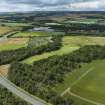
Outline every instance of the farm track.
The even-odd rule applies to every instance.
[[[27,102],[33,105],[47,105],[47,103],[42,100],[38,99],[37,97],[33,96],[27,92],[20,88],[15,85],[3,76],[1,74],[0,76],[0,84],[6,88],[14,94],[16,95]]]
[[[80,96],[70,91],[67,92],[70,94],[70,95],[82,100],[93,104],[96,105],[103,105],[105,104],[99,103],[94,101]]]

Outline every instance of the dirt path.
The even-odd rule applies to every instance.
[[[73,96],[87,102],[91,103],[95,105],[105,105],[101,103],[99,103],[94,101],[80,96],[70,91],[68,93],[72,96]]]
[[[88,70],[83,74],[74,82],[73,82],[71,86],[64,91],[61,95],[62,96],[63,96],[67,93],[71,94],[70,95],[80,99],[87,102],[91,103],[95,105],[105,105],[101,103],[99,103],[94,101],[83,97],[72,92],[71,93],[71,88],[75,85],[82,79],[89,73],[95,69],[93,68],[91,68]]]

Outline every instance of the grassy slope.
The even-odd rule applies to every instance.
[[[91,100],[105,104],[105,81],[104,83],[105,79],[105,60],[100,60],[96,61],[91,62],[93,63],[85,64],[83,65],[82,68],[74,70],[74,71],[66,75],[63,83],[62,84],[58,84],[54,89],[59,93],[57,94],[60,94],[66,90],[67,88],[71,87],[71,91],[76,94],[84,97]],[[78,80],[79,77],[83,75],[86,71],[90,69],[91,68],[93,68],[93,70],[82,79],[77,84],[72,87],[71,86],[74,82]],[[69,96],[74,100],[75,100],[76,103],[78,103],[78,105],[83,105],[81,104],[89,105],[93,105],[93,104],[86,102],[75,97]],[[66,95],[68,95],[67,93]]]
[[[65,36],[62,41],[62,48],[60,50],[47,53],[42,54],[37,56],[33,56],[24,60],[23,63],[31,64],[35,61],[47,58],[51,56],[57,55],[61,55],[69,53],[81,47],[81,46],[88,45],[94,45],[98,44],[101,45],[105,45],[105,38],[103,37],[94,37],[80,36]]]
[[[71,91],[74,93],[76,93],[76,94],[91,100],[101,103],[105,104],[105,60],[101,61],[97,61],[87,65],[86,66],[88,69],[93,68],[93,71],[92,71],[85,76],[82,80],[72,87]]]

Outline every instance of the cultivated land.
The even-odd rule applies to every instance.
[[[104,80],[105,82],[105,60],[97,60],[99,61],[94,61],[91,63],[87,64],[83,64],[82,67],[82,68],[74,70],[73,72],[66,75],[63,84],[58,84],[54,89],[59,93],[57,94],[61,94],[65,92],[66,93],[62,95],[66,96],[64,95],[68,95],[74,100],[75,100],[76,103],[78,103],[78,105],[84,104],[87,105],[104,105],[105,103],[105,94],[104,90],[105,86]]]
[[[5,26],[7,27],[1,26],[0,27],[0,36],[2,36],[9,32],[13,31],[15,29]]]
[[[10,38],[2,41],[1,39],[0,44],[0,51],[9,50],[17,49],[22,47],[26,47],[29,39],[27,38]]]
[[[39,55],[30,57],[31,58],[28,58],[22,62],[24,63],[31,64],[35,61],[36,61],[50,57],[50,56],[59,55],[67,54],[74,51],[75,50],[79,49],[81,46],[88,45],[105,45],[105,38],[103,37],[96,37],[82,36],[64,36],[62,40],[62,46],[60,50],[49,52]]]

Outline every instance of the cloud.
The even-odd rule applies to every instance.
[[[105,9],[105,0],[99,0],[101,1],[97,0],[95,0],[93,1],[82,2],[76,3],[72,3],[68,5],[72,10],[88,10],[86,11],[91,10],[98,10]]]
[[[84,11],[91,10],[105,10],[105,0],[0,0],[0,12],[18,12],[33,11],[40,11],[53,10],[51,11],[62,10],[60,11],[64,10],[73,11],[77,11],[86,10]]]

